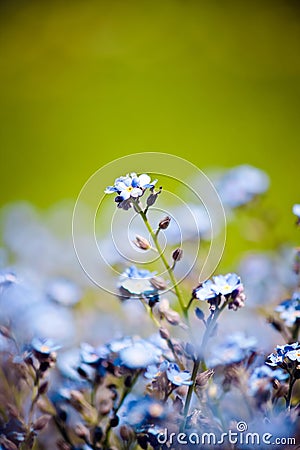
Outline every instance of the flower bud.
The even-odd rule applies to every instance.
[[[130,441],[134,439],[134,434],[133,430],[129,427],[125,425],[122,425],[120,428],[120,435],[123,441]]]
[[[81,423],[77,423],[75,427],[75,434],[80,438],[85,440],[89,438],[89,432],[88,428]]]
[[[199,374],[198,375],[196,378],[196,385],[201,388],[205,388],[206,387],[208,382],[213,375],[214,373],[215,372],[211,369],[209,369]]]
[[[163,327],[159,329],[159,331],[161,338],[165,340],[169,340],[170,339],[170,335],[169,331],[165,328],[163,328]]]
[[[166,216],[166,217],[162,219],[159,223],[159,229],[167,229],[170,223],[171,219],[169,216]]]
[[[48,423],[51,418],[51,416],[49,415],[42,415],[33,423],[32,427],[34,430],[35,431],[40,431],[44,429],[48,424]]]
[[[145,238],[139,235],[136,235],[136,237],[134,241],[133,241],[136,246],[142,250],[149,250],[151,247],[151,245],[149,241]]]
[[[166,290],[167,288],[167,284],[165,280],[163,278],[159,277],[154,277],[150,279],[150,284],[151,282],[152,286],[158,290]]]
[[[177,248],[177,249],[173,251],[172,256],[173,260],[176,262],[180,261],[182,258],[183,254],[183,250],[181,248]]]

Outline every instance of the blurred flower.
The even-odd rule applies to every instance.
[[[228,365],[240,362],[249,357],[255,350],[257,341],[255,337],[248,337],[242,333],[234,333],[221,343],[213,349],[212,355],[209,360],[208,366],[213,367],[220,365]]]
[[[217,190],[224,205],[233,208],[241,206],[250,202],[254,197],[263,193],[269,188],[269,179],[266,173],[259,169],[249,165],[241,165],[229,170],[221,177],[217,183]]]
[[[149,342],[145,340],[141,339],[130,343],[132,344],[127,347],[122,349],[119,353],[119,360],[120,364],[132,369],[145,368],[150,365],[158,363],[162,355],[162,350]]]
[[[173,385],[178,386],[189,385],[193,384],[193,381],[191,381],[191,374],[187,371],[180,371],[178,365],[174,363],[170,363],[166,371],[167,377],[168,379]]]
[[[56,278],[47,283],[46,289],[46,293],[49,298],[54,301],[62,305],[67,306],[72,306],[79,302],[82,295],[82,293],[80,289],[75,283],[70,280],[63,278]]]
[[[169,362],[166,360],[165,360],[159,365],[149,365],[144,375],[147,379],[152,379],[152,380],[158,377],[167,370],[169,366]]]
[[[300,320],[300,294],[299,292],[295,292],[292,297],[292,298],[284,301],[279,304],[275,309],[275,311],[279,312],[279,314],[280,318],[284,321],[287,326],[290,327]]]
[[[272,380],[284,381],[288,378],[288,374],[281,369],[272,370],[271,368],[265,365],[263,365],[256,368],[252,374],[249,379],[249,386],[250,394],[254,396],[262,391],[270,391],[272,387]]]
[[[299,220],[300,218],[300,204],[294,204],[293,209],[293,214],[297,216]]]
[[[0,271],[0,295],[3,291],[3,290],[9,286],[14,283],[17,283],[18,281],[17,277],[15,273],[9,270],[4,270]]]
[[[251,253],[244,256],[238,268],[239,273],[244,282],[245,289],[247,293],[247,296],[250,300],[249,307],[278,301],[286,294],[286,290],[289,290],[294,287],[298,277],[289,269],[293,264],[293,256],[291,249],[287,248],[278,255],[270,253]]]
[[[134,266],[131,266],[124,271],[121,275],[119,279],[118,286],[120,293],[123,298],[128,298],[132,297],[145,298],[148,300],[150,306],[153,306],[159,299],[159,291],[165,289],[167,286],[163,279],[155,277],[155,272],[151,272],[147,270],[143,269],[138,269]]]
[[[166,405],[165,405],[150,397],[146,396],[137,400],[133,400],[128,403],[125,417],[125,421],[130,425],[138,429],[143,426],[150,424],[153,426],[153,423],[157,423],[166,416]]]
[[[107,194],[115,193],[119,194],[115,198],[115,200],[118,204],[119,207],[123,207],[122,203],[127,201],[131,199],[131,198],[136,199],[142,196],[147,188],[152,189],[156,185],[157,180],[151,181],[150,175],[143,174],[139,176],[134,172],[118,178],[117,178],[113,186],[108,186],[105,190],[106,195]],[[128,204],[124,207],[128,210]]]
[[[50,339],[49,339],[34,337],[31,342],[31,348],[36,352],[40,354],[45,356],[49,356],[52,353],[61,348],[61,346],[54,344],[54,342]]]
[[[103,346],[95,348],[89,344],[87,343],[82,343],[80,347],[81,347],[80,354],[81,361],[85,364],[90,365],[97,365],[100,361],[105,360],[110,353],[109,349],[105,346]]]

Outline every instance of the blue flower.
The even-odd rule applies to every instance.
[[[300,218],[300,204],[295,204],[293,207],[293,214],[297,216],[299,220]]]
[[[279,314],[280,318],[284,321],[287,326],[292,326],[297,322],[300,320],[300,293],[295,292],[292,297],[292,298],[284,301],[280,303],[281,304],[277,307],[276,307],[275,311],[279,312]]]
[[[52,353],[61,348],[59,345],[55,345],[53,341],[50,339],[40,338],[36,337],[32,339],[31,344],[31,348],[36,352],[44,356],[48,356]]]
[[[235,291],[236,291],[241,284],[241,282],[240,277],[239,277],[234,273],[230,273],[224,276],[220,275],[213,277],[214,285],[213,283],[212,289],[218,294],[225,295],[223,296],[230,295]]]
[[[227,340],[214,348],[213,355],[209,362],[209,367],[214,367],[220,365],[228,365],[241,362],[250,356],[255,350],[257,341],[255,337],[248,337],[244,334],[239,332],[233,334],[227,338]]]
[[[131,297],[142,296],[146,297],[150,295],[157,294],[158,290],[151,282],[155,276],[155,272],[151,272],[147,270],[142,269],[138,269],[133,265],[125,270],[121,275],[119,280],[118,287],[121,294]]]
[[[108,186],[105,190],[105,194],[117,193],[115,200],[121,207],[122,202],[125,202],[131,199],[136,199],[142,196],[147,188],[152,189],[156,185],[157,180],[151,181],[150,176],[146,174],[142,174],[139,176],[134,172],[118,178],[117,178],[113,186]]]
[[[54,301],[62,305],[67,306],[72,306],[79,302],[80,298],[81,300],[82,293],[79,287],[75,283],[70,280],[63,278],[55,278],[48,283],[46,287],[46,293],[49,298]]]
[[[299,348],[286,352],[285,356],[292,361],[295,361],[300,362],[300,346]]]
[[[145,340],[141,339],[136,341],[132,341],[130,346],[122,349],[119,353],[119,360],[120,364],[128,368],[133,369],[145,368],[150,365],[158,363],[162,355],[162,350]]]
[[[271,389],[273,380],[284,381],[290,376],[281,369],[272,370],[269,366],[263,365],[264,366],[257,367],[252,374],[249,380],[249,385],[250,393],[255,396],[257,394]]]
[[[81,346],[80,356],[82,363],[95,366],[99,364],[102,361],[106,359],[110,352],[108,348],[105,346],[100,347],[96,348],[87,343],[82,343]]]
[[[266,173],[255,167],[248,165],[241,165],[227,171],[221,178],[218,183],[217,189],[223,203],[230,208],[235,208],[248,203],[256,196],[263,193],[268,189],[269,183],[269,179]]]
[[[178,365],[174,363],[170,363],[166,371],[167,376],[168,380],[174,385],[177,386],[190,385],[194,383],[191,379],[191,374],[187,371],[180,371]]]
[[[144,374],[145,377],[152,380],[157,378],[163,374],[164,373],[165,373],[169,366],[169,362],[166,360],[164,360],[159,366],[157,365],[150,365],[148,366],[146,371]]]
[[[167,413],[166,409],[166,405],[146,395],[145,397],[130,401],[127,405],[127,409],[125,419],[128,424],[136,428],[139,428],[148,424],[151,423],[152,427],[154,422],[156,423],[165,418]]]
[[[194,297],[202,301],[207,301],[213,299],[217,296],[216,292],[212,289],[213,284],[212,280],[207,280],[194,290],[193,293]]]
[[[283,345],[281,346],[277,346],[274,353],[270,354],[267,358],[266,364],[267,364],[272,367],[278,366],[282,366],[285,362],[285,358],[287,358],[291,361],[298,361],[297,357],[300,357],[300,351],[299,353],[300,346],[298,342],[294,342],[296,343]]]
[[[212,280],[208,280],[203,283],[193,291],[193,295],[200,300],[205,301],[209,301],[221,295],[226,296],[235,295],[242,287],[241,280],[239,276],[234,273],[228,273],[230,274],[214,276]]]

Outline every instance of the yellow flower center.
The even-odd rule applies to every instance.
[[[41,351],[42,353],[46,353],[50,351],[50,350],[49,346],[45,345],[42,345],[41,347]]]

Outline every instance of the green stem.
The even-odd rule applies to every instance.
[[[183,417],[184,415],[183,421],[181,427],[181,432],[183,432],[186,426],[186,423],[191,401],[193,392],[195,387],[196,379],[200,366],[202,359],[203,370],[207,369],[204,360],[204,355],[207,343],[215,327],[218,317],[228,304],[228,300],[226,300],[221,307],[216,309],[211,320],[208,324],[203,336],[199,353],[194,363],[191,379],[193,383],[189,387],[185,403]]]
[[[146,214],[140,207],[136,202],[135,205],[144,222],[144,223],[152,238],[163,264],[168,272],[170,279],[172,283],[182,311],[186,320],[187,320],[187,312],[180,290],[179,290],[177,281],[172,269],[167,260],[163,252],[158,240],[158,235],[154,231],[151,226],[147,218]]]

